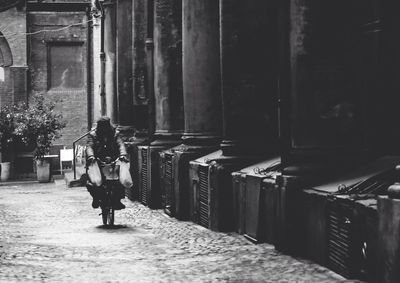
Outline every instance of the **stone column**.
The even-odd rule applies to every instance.
[[[151,91],[148,87],[148,75],[147,57],[148,53],[146,49],[146,41],[148,37],[149,29],[148,31],[149,20],[152,21],[152,19],[148,19],[149,15],[149,0],[132,0],[133,10],[132,27],[133,55],[132,59],[133,63],[133,78],[130,85],[133,87],[133,103],[134,107],[133,116],[135,128],[135,140],[147,140],[149,133],[149,103],[151,99],[150,95]]]
[[[214,140],[222,135],[222,127],[220,85],[220,68],[219,27],[219,5],[218,1],[212,0],[183,0],[183,83],[184,105],[185,131],[183,139],[188,142],[199,140]]]
[[[134,124],[133,90],[133,77],[134,75],[133,70],[134,66],[132,65],[133,61],[133,48],[132,27],[132,0],[119,0],[117,3],[117,14],[116,18],[117,34],[116,33],[117,41],[117,74],[118,116],[118,122],[121,130],[126,133],[131,131]]]
[[[106,62],[105,69],[105,85],[106,107],[106,115],[110,117],[110,118],[113,123],[117,123],[118,119],[116,109],[117,96],[115,80],[116,78],[116,14],[115,3],[111,3],[107,5],[104,5],[105,15],[104,40],[105,58]]]
[[[167,192],[175,198],[170,202],[174,206],[167,209],[179,219],[188,219],[191,195],[191,182],[189,178],[189,162],[192,160],[216,150],[219,146],[222,129],[222,119],[220,77],[219,19],[219,2],[214,0],[183,0],[183,28],[182,32],[183,44],[183,70],[184,128],[183,144],[173,149],[172,165],[173,179],[173,192]]]
[[[183,96],[182,73],[182,1],[177,0],[173,1],[167,0],[155,0],[154,5],[155,18],[154,21],[154,91],[155,113],[155,133],[156,139],[170,139],[174,136],[179,136],[183,128]]]
[[[132,9],[130,10],[131,16],[129,26],[129,34],[126,35],[131,37],[132,43],[131,49],[132,55],[131,59],[132,65],[132,78],[129,83],[132,91],[132,107],[131,116],[134,127],[134,133],[130,138],[131,171],[134,182],[133,189],[127,194],[131,199],[139,197],[138,193],[141,193],[141,176],[142,166],[141,147],[146,147],[149,143],[149,131],[152,128],[150,115],[152,115],[150,107],[152,100],[151,71],[152,73],[152,32],[151,23],[153,22],[152,13],[152,0],[130,0]]]
[[[260,153],[271,153],[276,154],[276,146],[278,134],[277,75],[277,6],[276,1],[264,1],[250,0],[246,1],[234,0],[220,0],[221,61],[223,112],[224,116],[224,139],[222,146],[225,155],[260,155]]]
[[[155,0],[152,7],[153,1],[148,2],[149,18],[151,11],[154,11],[154,22],[148,23],[148,32],[146,41],[148,69],[147,78],[148,84],[147,88],[150,102],[149,129],[151,133],[154,121],[155,133],[152,142],[148,145],[139,146],[139,183],[140,201],[144,204],[152,208],[160,208],[162,205],[162,193],[160,181],[160,159],[159,152],[177,145],[181,142],[181,136],[183,129],[183,105],[182,82],[182,0]]]
[[[101,25],[102,21],[100,17],[98,18],[92,16],[93,21],[91,26],[92,28],[92,39],[91,50],[90,50],[92,58],[92,62],[90,68],[92,72],[93,87],[92,112],[93,118],[91,122],[92,126],[98,119],[101,115],[102,107],[101,103],[102,99],[101,92],[102,76],[101,72],[102,70],[101,63],[102,65],[101,58],[101,45],[102,29]]]
[[[208,227],[215,230],[234,230],[230,216],[235,214],[232,204],[234,193],[231,178],[231,173],[251,165],[278,155],[276,146],[278,134],[277,110],[277,53],[276,42],[277,16],[276,1],[238,0],[220,0],[220,51],[223,121],[223,129],[224,139],[221,145],[222,151],[211,158],[200,159],[190,162],[193,179],[191,183],[194,197],[199,196],[194,207],[193,215],[200,217],[204,223],[204,210],[209,209]],[[209,206],[203,206],[205,181],[209,189]],[[251,190],[261,190],[261,182],[248,181],[251,185]],[[208,176],[204,179],[204,173],[197,169],[196,163],[200,163],[198,167],[208,168]],[[254,200],[253,207],[260,205]]]

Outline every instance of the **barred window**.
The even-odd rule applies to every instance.
[[[75,89],[84,87],[83,56],[83,49],[81,44],[71,43],[66,43],[64,44],[58,44],[50,45],[49,50],[49,85],[49,89]]]

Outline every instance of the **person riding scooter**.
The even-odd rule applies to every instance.
[[[129,162],[127,156],[127,150],[119,134],[119,133],[111,123],[109,117],[103,116],[97,121],[97,125],[95,129],[89,133],[87,141],[86,154],[87,161],[85,166],[89,166],[98,159],[102,161],[109,159],[116,160],[118,157],[121,162]],[[93,198],[92,205],[93,208],[98,208],[104,192],[89,181],[88,181],[86,186],[88,191]],[[125,196],[124,186],[120,185],[115,195],[115,199],[113,200],[115,209],[124,209],[125,205],[120,202]]]

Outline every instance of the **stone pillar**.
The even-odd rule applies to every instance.
[[[310,19],[313,9],[307,5],[307,1],[302,0],[298,1],[289,0],[281,3],[280,24],[279,28],[280,38],[280,69],[279,86],[280,98],[282,103],[280,111],[280,118],[282,141],[282,147],[284,151],[282,158],[283,163],[288,165],[292,163],[290,152],[293,145],[293,136],[296,131],[295,127],[299,124],[299,121],[293,121],[296,114],[296,107],[299,103],[299,96],[310,91],[308,82],[304,82],[308,77],[307,63],[310,59],[309,48],[312,37],[311,32],[312,32]]]
[[[154,120],[150,118],[151,112],[150,106],[152,102],[152,65],[152,54],[153,50],[152,37],[152,29],[153,15],[152,0],[131,0],[131,16],[129,24],[129,34],[126,35],[131,37],[132,43],[131,49],[132,55],[131,59],[132,65],[132,76],[130,81],[132,110],[130,114],[134,128],[134,133],[130,137],[131,172],[134,180],[134,185],[132,190],[127,194],[131,199],[139,197],[138,193],[140,188],[141,182],[140,176],[142,168],[141,147],[149,145],[149,131],[153,126],[149,124]],[[123,130],[133,130],[128,127],[119,127]]]
[[[106,106],[106,115],[110,117],[110,118],[113,123],[117,123],[118,119],[117,114],[117,109],[116,104],[117,100],[116,83],[115,85],[116,77],[116,8],[115,10],[116,4],[115,3],[111,3],[107,5],[104,5],[105,15],[104,40],[105,58],[106,62],[105,69],[105,84]]]
[[[155,132],[156,138],[165,138],[169,139],[174,136],[179,136],[183,128],[183,96],[182,73],[182,1],[159,0],[155,0],[154,39],[154,86],[155,118]]]
[[[219,27],[219,5],[218,1],[212,0],[183,0],[183,83],[184,105],[185,131],[183,139],[189,142],[199,140],[214,140],[220,137],[222,132],[222,127],[220,85],[220,68]]]
[[[92,39],[91,50],[90,50],[92,58],[90,69],[91,71],[91,77],[93,81],[93,96],[91,105],[92,107],[92,121],[91,119],[92,126],[96,122],[101,115],[101,98],[102,100],[101,93],[102,76],[101,71],[102,70],[101,63],[101,40],[102,34],[101,29],[102,31],[101,25],[102,21],[100,17],[98,18],[93,16],[92,29]]]
[[[134,40],[132,37],[132,0],[119,0],[116,7],[117,11],[116,22],[117,30],[116,34],[117,42],[117,74],[118,116],[118,122],[121,130],[129,136],[128,132],[131,132],[134,125],[133,89],[133,78],[134,74],[133,70],[134,66],[132,65],[133,59],[133,46]]]
[[[276,154],[276,147],[278,135],[277,74],[277,6],[276,1],[263,1],[251,0],[247,1],[233,0],[220,0],[221,31],[221,67],[224,128],[224,139],[222,146],[225,155],[259,155],[263,153]]]
[[[166,193],[174,198],[171,202],[175,206],[167,209],[179,219],[189,219],[190,194],[189,165],[190,161],[215,150],[219,147],[220,139],[222,132],[222,119],[220,87],[219,9],[219,2],[214,0],[183,0],[183,28],[182,32],[183,44],[183,72],[184,126],[183,144],[173,149],[172,166],[172,184],[172,192]]]
[[[216,230],[234,230],[230,218],[225,216],[234,214],[232,203],[234,193],[231,178],[231,173],[266,159],[270,159],[272,155],[278,156],[276,145],[278,136],[277,107],[277,54],[276,42],[277,28],[277,16],[276,1],[238,0],[220,0],[220,53],[223,119],[223,129],[224,139],[221,145],[222,150],[212,158],[212,162],[203,157],[203,167],[208,167],[208,178],[202,178],[203,174],[197,168],[202,166],[196,166],[201,159],[190,162],[192,178],[191,182],[194,198],[199,194],[198,205],[192,206],[201,208],[191,214],[204,217],[203,194],[198,193],[208,181],[210,210],[209,217],[210,228]],[[261,190],[261,182],[253,185],[251,189]]]
[[[139,183],[140,201],[144,204],[152,208],[160,208],[162,205],[162,193],[160,181],[160,159],[159,152],[179,144],[183,128],[183,105],[182,82],[182,2],[177,0],[176,1],[164,0],[154,0],[154,6],[148,8],[149,12],[154,8],[154,30],[152,24],[148,24],[148,37],[146,41],[148,68],[148,74],[147,78],[149,95],[153,95],[150,104],[150,121],[154,119],[155,134],[152,142],[148,145],[139,146]],[[154,67],[154,72],[150,73],[153,69],[150,67]],[[151,32],[153,39],[149,37]],[[152,47],[154,42],[154,53]],[[150,123],[150,133],[151,129],[152,123]],[[150,5],[153,4],[151,0]]]
[[[133,89],[133,116],[135,128],[135,139],[147,140],[149,133],[149,102],[151,99],[150,95],[151,91],[148,87],[148,72],[147,59],[146,40],[149,36],[149,31],[148,27],[149,23],[153,18],[149,19],[149,0],[133,0],[133,15],[132,22],[133,26],[132,30],[133,50],[133,78],[131,82]]]

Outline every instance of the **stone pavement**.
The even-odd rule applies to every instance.
[[[116,212],[116,229],[107,229],[101,225],[99,210],[93,210],[90,206],[90,197],[84,188],[66,188],[65,184],[57,182],[50,184],[36,184],[12,186],[0,186],[0,282],[199,282],[345,282],[342,277],[316,264],[303,260],[298,260],[276,252],[272,246],[267,244],[254,245],[241,236],[234,233],[219,233],[210,231],[190,222],[183,222],[167,216],[160,211],[153,211],[140,204],[125,200],[128,209]]]

